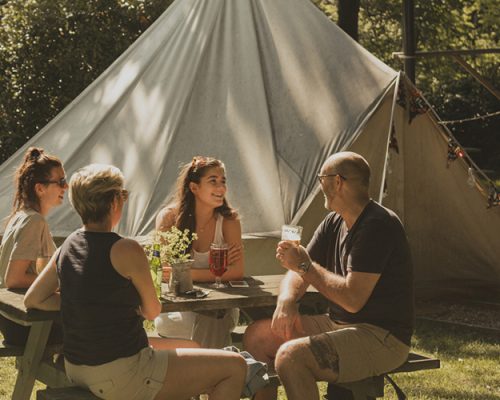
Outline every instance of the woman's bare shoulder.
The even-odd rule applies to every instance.
[[[175,224],[176,215],[175,211],[173,207],[168,206],[161,209],[156,218],[155,228],[158,230],[163,231],[167,230]]]
[[[129,255],[135,253],[142,254],[144,251],[141,245],[135,240],[126,238],[122,238],[113,244],[111,251],[119,255]]]
[[[240,220],[237,215],[232,215],[234,216],[224,217],[223,222],[224,225],[227,226],[241,226]]]
[[[147,265],[147,261],[146,256],[142,247],[138,242],[132,239],[123,238],[114,243],[111,248],[110,255],[112,265],[118,273],[127,278],[131,277],[139,265]]]
[[[223,231],[225,235],[228,233],[236,233],[237,235],[241,235],[241,224],[239,218],[233,216],[231,217],[224,217],[223,224]]]

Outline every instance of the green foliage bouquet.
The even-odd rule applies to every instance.
[[[171,265],[175,263],[184,262],[191,258],[191,254],[187,251],[193,241],[197,239],[197,234],[186,229],[182,231],[177,228],[178,227],[172,226],[169,230],[164,232],[158,231],[154,234],[153,243],[160,243],[160,256],[162,264],[167,264]]]

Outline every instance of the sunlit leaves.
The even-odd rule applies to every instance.
[[[500,40],[500,8],[497,0],[428,0],[415,2],[415,27],[418,51],[433,51],[451,49],[475,49],[498,48]],[[449,57],[442,56],[433,58],[419,58],[416,66],[417,84],[442,118],[449,121],[500,110],[500,102]],[[359,15],[359,39],[361,44],[378,57],[397,70],[403,69],[402,60],[393,57],[393,52],[402,51],[402,0],[361,0],[361,7]],[[498,131],[499,117],[451,126],[452,131],[466,147],[482,147],[482,152],[475,155],[475,160],[483,167],[500,171],[500,136]],[[466,61],[500,90],[499,54],[483,55],[465,57]],[[334,21],[336,20],[335,0],[311,0]]]
[[[172,0],[9,0],[0,9],[0,82],[0,161],[4,160],[16,149],[39,130],[83,90],[135,40],[167,7]]]

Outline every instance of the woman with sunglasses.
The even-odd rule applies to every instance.
[[[45,218],[52,209],[62,204],[67,185],[62,162],[56,157],[45,153],[42,148],[30,147],[25,154],[23,162],[16,171],[14,182],[16,190],[12,213],[9,217],[0,248],[0,287],[15,288],[28,288],[43,268],[56,249]],[[29,327],[23,327],[7,319],[0,315],[0,329],[7,344],[25,345],[29,331]],[[55,328],[51,337],[51,342],[60,342],[61,338],[60,332]]]
[[[209,157],[195,156],[191,162],[184,165],[178,177],[174,202],[161,210],[156,218],[156,230],[167,231],[173,226],[181,230],[187,229],[198,234],[190,250],[195,261],[191,273],[193,281],[204,282],[214,282],[215,278],[209,270],[208,260],[211,243],[225,243],[229,244],[228,261],[229,268],[221,278],[225,280],[241,280],[244,274],[244,264],[241,237],[241,226],[237,213],[229,204],[226,198],[226,184],[225,167],[221,160]],[[154,322],[159,335],[165,337],[174,337],[194,340],[203,348],[220,348],[231,344],[231,333],[238,321],[239,309],[228,309],[216,311],[171,313],[161,314]]]
[[[144,318],[151,320],[159,314],[161,307],[153,285],[147,258],[141,246],[134,240],[123,238],[111,230],[119,223],[128,193],[124,188],[124,180],[120,169],[108,165],[92,164],[77,171],[71,178],[69,193],[70,202],[82,219],[83,227],[69,235],[26,294],[25,307],[47,310],[60,310],[64,329],[65,370],[69,378],[77,385],[89,388],[96,396],[106,399],[124,399],[135,400],[186,399],[201,393],[208,393],[213,400],[235,400],[240,398],[246,374],[246,363],[239,354],[221,350],[179,348],[167,350],[150,348],[143,324]]]

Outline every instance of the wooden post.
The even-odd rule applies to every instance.
[[[338,14],[338,26],[343,30],[356,41],[359,41],[358,24],[358,17],[360,5],[360,0],[337,0]]]
[[[403,46],[404,70],[407,77],[415,84],[415,55],[416,45],[414,23],[414,0],[403,0]]]
[[[470,74],[481,84],[491,93],[498,99],[500,100],[500,91],[495,88],[492,83],[491,83],[486,79],[480,75],[478,71],[477,71],[462,58],[458,55],[454,55],[452,56],[459,65],[466,71]]]

